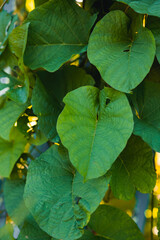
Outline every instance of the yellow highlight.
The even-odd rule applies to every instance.
[[[25,3],[26,9],[29,13],[30,12],[35,9],[35,4],[34,0],[26,0],[26,5]]]
[[[157,218],[158,212],[158,208],[153,208],[153,218]]]
[[[151,210],[149,209],[148,208],[145,212],[145,217],[147,218],[151,218],[152,214]]]

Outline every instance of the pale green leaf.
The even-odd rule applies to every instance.
[[[0,157],[1,155],[0,162],[0,176],[3,177],[9,177],[14,165],[22,153],[23,153],[25,145],[26,145],[26,140],[25,140],[23,135],[15,128],[13,128],[11,133],[10,135],[10,139],[9,141],[3,140],[5,139],[0,138]]]
[[[82,176],[74,171],[70,164],[67,151],[64,148],[54,145],[30,164],[25,189],[24,197],[26,205],[31,212],[35,219],[43,230],[53,237],[65,240],[71,240],[76,239],[82,236],[84,226],[88,223],[91,213],[95,211],[103,197],[108,187],[108,179],[104,176],[100,178],[89,181],[85,184]]]
[[[39,72],[40,81],[38,78],[35,87],[33,91],[32,99],[33,111],[37,115],[39,119],[38,123],[39,127],[46,137],[50,139],[54,138],[57,134],[56,127],[57,119],[59,115],[62,110],[64,105],[62,101],[65,95],[69,92],[81,86],[88,85],[94,85],[94,80],[90,75],[86,74],[84,70],[81,69],[74,66],[66,66],[54,73],[44,72]]]
[[[12,101],[7,101],[3,107],[4,108],[0,108],[0,127],[1,125],[0,132],[0,137],[5,138],[3,139],[9,140],[9,138],[10,132],[14,124],[20,116],[26,109],[27,107],[27,105],[20,105]]]
[[[149,144],[152,149],[158,152],[160,152],[160,93],[160,83],[156,82],[146,81],[144,81],[139,87],[134,90],[133,94],[130,95],[132,102],[134,110],[134,134],[140,136],[145,142]]]
[[[136,21],[132,23],[132,28],[129,29],[131,23],[129,18],[125,14],[125,13],[119,10],[117,10],[109,13],[102,18],[96,25],[91,35],[89,42],[88,51],[88,55],[90,62],[96,66],[100,73],[103,79],[110,85],[114,88],[121,91],[128,92],[142,82],[145,77],[149,71],[153,62],[155,54],[155,41],[152,32],[146,28],[140,27],[138,26]]]
[[[122,2],[127,4],[137,12],[139,13],[151,15],[160,17],[160,4],[159,0],[117,0],[118,2]]]
[[[13,220],[16,225],[19,225],[23,223],[25,219],[29,216],[29,212],[25,205],[23,198],[23,197],[25,182],[24,180],[18,179],[14,180],[10,179],[6,179],[4,186],[4,195],[5,207],[9,216]]]
[[[126,213],[119,209],[111,206],[104,205],[100,205],[99,207],[93,214],[90,221],[89,226],[97,235],[108,239],[111,240],[134,240],[132,239],[140,240],[144,240],[144,238],[137,225],[136,224]]]
[[[0,239],[5,240],[14,240],[13,235],[13,225],[12,225],[9,223],[7,224],[2,228],[0,228]]]
[[[72,163],[78,171],[82,175],[87,179],[95,178],[104,175],[111,166],[125,146],[133,130],[133,119],[131,109],[125,94],[121,93],[110,88],[105,88],[101,91],[93,86],[86,86],[75,90],[67,94],[64,99],[65,107],[58,119],[57,130],[63,144],[69,151],[70,159]]]
[[[120,199],[129,200],[133,198],[135,193],[136,189],[143,193],[150,193],[154,187],[156,182],[156,173],[154,169],[153,162],[153,156],[152,149],[144,142],[140,138],[133,135],[129,140],[126,147],[114,163],[111,170],[112,174],[111,183],[111,188],[115,197]]]
[[[72,55],[77,54],[83,51],[86,46],[88,42],[89,33],[96,19],[96,15],[92,16],[81,8],[72,0],[51,0],[37,8],[28,15],[27,21],[30,22],[28,40],[26,49],[24,57],[24,63],[32,69],[36,69],[41,67],[51,72],[56,71],[64,63],[70,59]]]

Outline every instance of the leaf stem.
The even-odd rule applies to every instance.
[[[0,7],[0,12],[2,10],[4,6],[7,2],[9,0],[5,0]]]

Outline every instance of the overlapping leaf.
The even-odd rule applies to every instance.
[[[159,0],[146,0],[148,1],[144,0],[116,0],[116,1],[125,3],[127,4],[137,12],[139,13],[151,15],[160,17],[160,7]]]
[[[0,91],[1,91],[5,93],[6,91],[6,96],[10,98],[12,100],[18,103],[22,103],[23,104],[27,102],[29,95],[29,80],[27,75],[25,74],[23,75],[18,79],[8,74],[3,71],[0,71]]]
[[[25,182],[24,180],[19,179],[11,180],[13,179],[8,179],[5,181],[4,190],[4,195],[5,205],[7,212],[10,217],[14,222],[17,225],[23,224],[23,223],[28,216],[29,216],[29,212],[25,205],[23,198],[23,197]]]
[[[8,36],[11,31],[12,31],[14,27],[14,23],[17,19],[17,17],[15,16],[13,17],[5,11],[0,11],[0,24],[1,22],[0,27],[0,57],[1,55],[5,49],[7,45]]]
[[[144,142],[138,137],[137,137],[133,135],[129,140],[127,146],[114,163],[111,170],[112,174],[111,183],[111,188],[116,198],[128,200],[133,198],[136,189],[143,193],[147,193],[151,192],[155,185],[156,181],[156,173],[154,169],[153,162],[153,158],[152,149]]]
[[[5,140],[0,137],[0,157],[1,155],[0,162],[0,176],[3,177],[9,177],[14,165],[24,150],[24,148],[26,144],[26,140],[25,140],[23,135],[15,128],[13,128],[11,133],[10,136],[10,140],[8,141]]]
[[[42,229],[50,235],[59,239],[69,240],[76,239],[82,236],[84,226],[88,223],[91,213],[95,211],[103,197],[108,187],[108,181],[105,176],[94,180],[91,180],[86,183],[83,182],[83,178],[79,173],[75,173],[69,162],[68,155],[65,149],[54,145],[52,147],[31,163],[28,174],[24,197],[26,205]]]
[[[0,239],[7,240],[14,240],[13,235],[13,225],[10,223],[6,224],[3,228],[0,228]]]
[[[121,210],[111,206],[104,205],[100,205],[99,207],[93,214],[90,221],[89,226],[98,236],[103,237],[106,239],[119,240],[123,240],[125,239],[130,240],[134,239],[139,240],[144,240],[144,238],[138,227],[134,221],[127,214]]]
[[[119,10],[117,10],[109,13],[97,23],[92,33],[89,41],[88,52],[88,56],[91,63],[95,65],[99,71],[103,79],[110,85],[114,88],[121,91],[128,92],[132,89],[136,87],[142,81],[149,71],[153,62],[155,54],[155,42],[152,32],[146,28],[140,27],[138,26],[135,20],[136,27],[132,23],[132,29],[129,30],[130,24],[131,24],[129,18],[125,14],[125,13]],[[143,62],[143,67],[140,66]]]
[[[147,21],[147,28],[149,28],[152,32],[154,36],[156,43],[156,55],[159,62],[160,64],[160,18],[156,17],[149,17]]]
[[[37,80],[35,87],[33,91],[32,100],[33,110],[35,114],[39,117],[38,125],[42,132],[44,132],[45,136],[50,139],[54,138],[57,134],[56,127],[57,119],[59,115],[63,108],[64,103],[63,105],[62,101],[65,95],[69,92],[81,86],[86,85],[94,85],[94,80],[90,75],[86,74],[84,70],[78,68],[73,66],[67,66],[54,73],[43,72],[39,72],[40,80]]]
[[[69,93],[68,93],[64,99],[65,107],[58,119],[57,130],[63,144],[69,150],[70,160],[77,170],[87,179],[95,178],[104,175],[111,166],[125,146],[133,130],[133,123],[131,110],[127,99],[124,94],[109,88],[105,88],[101,91],[95,87],[89,86],[79,88]]]
[[[152,149],[159,152],[160,150],[160,93],[159,95],[160,89],[160,84],[157,82],[148,81],[144,81],[133,93],[134,94],[129,96],[132,100],[132,103],[134,107],[134,134],[140,136],[145,142],[149,144]]]
[[[24,62],[32,69],[40,68],[40,67],[44,68],[48,71],[52,72],[57,70],[61,65],[70,59],[73,54],[77,54],[83,51],[86,46],[88,42],[89,33],[96,19],[96,15],[92,16],[81,8],[72,0],[51,0],[37,8],[28,15],[27,21],[30,22],[29,32],[27,46],[24,57]]]

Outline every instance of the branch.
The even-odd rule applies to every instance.
[[[7,2],[9,0],[5,0],[0,7],[0,12],[2,10],[4,6]]]

